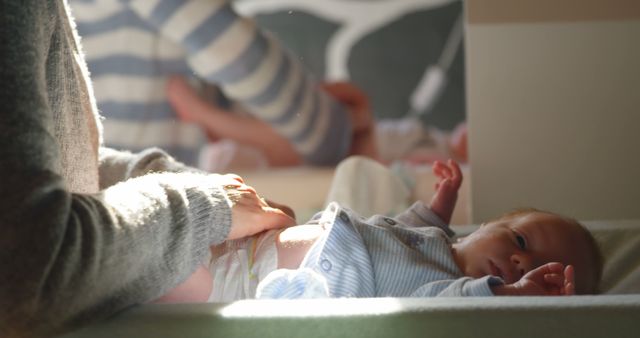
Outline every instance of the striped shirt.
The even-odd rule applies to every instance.
[[[492,296],[491,285],[503,283],[498,277],[487,276],[477,279],[465,277],[452,257],[450,237],[454,232],[421,202],[418,202],[396,218],[373,216],[366,221],[351,211],[332,203],[322,214],[318,222],[331,228],[324,237],[317,241],[307,254],[298,270],[276,270],[266,277],[258,287],[258,298],[382,297],[486,296]]]
[[[252,21],[238,16],[228,0],[70,0],[92,77],[99,109],[105,117],[105,143],[111,147],[135,150],[156,146],[163,148],[189,164],[195,164],[200,150],[206,141],[203,132],[193,125],[176,121],[175,114],[164,93],[165,81],[170,74],[192,75],[207,83],[219,85],[227,96],[246,107],[252,114],[272,125],[279,133],[291,141],[308,164],[321,165],[334,164],[346,156],[350,145],[351,125],[348,116],[340,105],[318,89],[316,81],[297,59],[288,52],[270,35],[258,29]]]

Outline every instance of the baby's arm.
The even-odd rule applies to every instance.
[[[492,289],[495,295],[547,295],[551,296],[566,295],[575,295],[574,269],[572,265],[564,266],[562,263],[549,263],[532,270],[525,275],[518,281],[512,284],[506,285],[501,285],[493,286]]]
[[[439,179],[435,186],[436,191],[430,203],[430,209],[446,223],[449,224],[457,200],[458,192],[462,182],[462,173],[458,164],[449,158],[446,165],[440,161],[435,161],[432,168],[433,172]]]

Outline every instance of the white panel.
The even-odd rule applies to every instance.
[[[471,171],[472,221],[479,222],[515,207],[533,206],[558,212],[581,219],[619,219],[640,217],[640,87],[640,21],[635,21],[604,22],[513,24],[472,24],[467,27],[467,84]]]

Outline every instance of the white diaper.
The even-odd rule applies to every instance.
[[[277,269],[277,250],[275,240],[280,230],[271,230],[258,235],[238,240],[228,241],[214,248],[212,254],[212,259],[209,268],[213,278],[213,290],[207,302],[228,302],[236,300],[255,298],[256,289],[259,282],[268,274]]]

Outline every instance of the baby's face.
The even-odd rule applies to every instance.
[[[587,244],[581,229],[557,216],[541,212],[532,212],[499,220],[483,225],[477,230],[453,245],[453,252],[455,261],[464,274],[471,277],[478,278],[488,275],[500,276],[506,284],[511,284],[517,281],[527,272],[548,262],[559,262],[566,265],[570,264],[581,267],[585,266],[585,253],[587,249]]]

